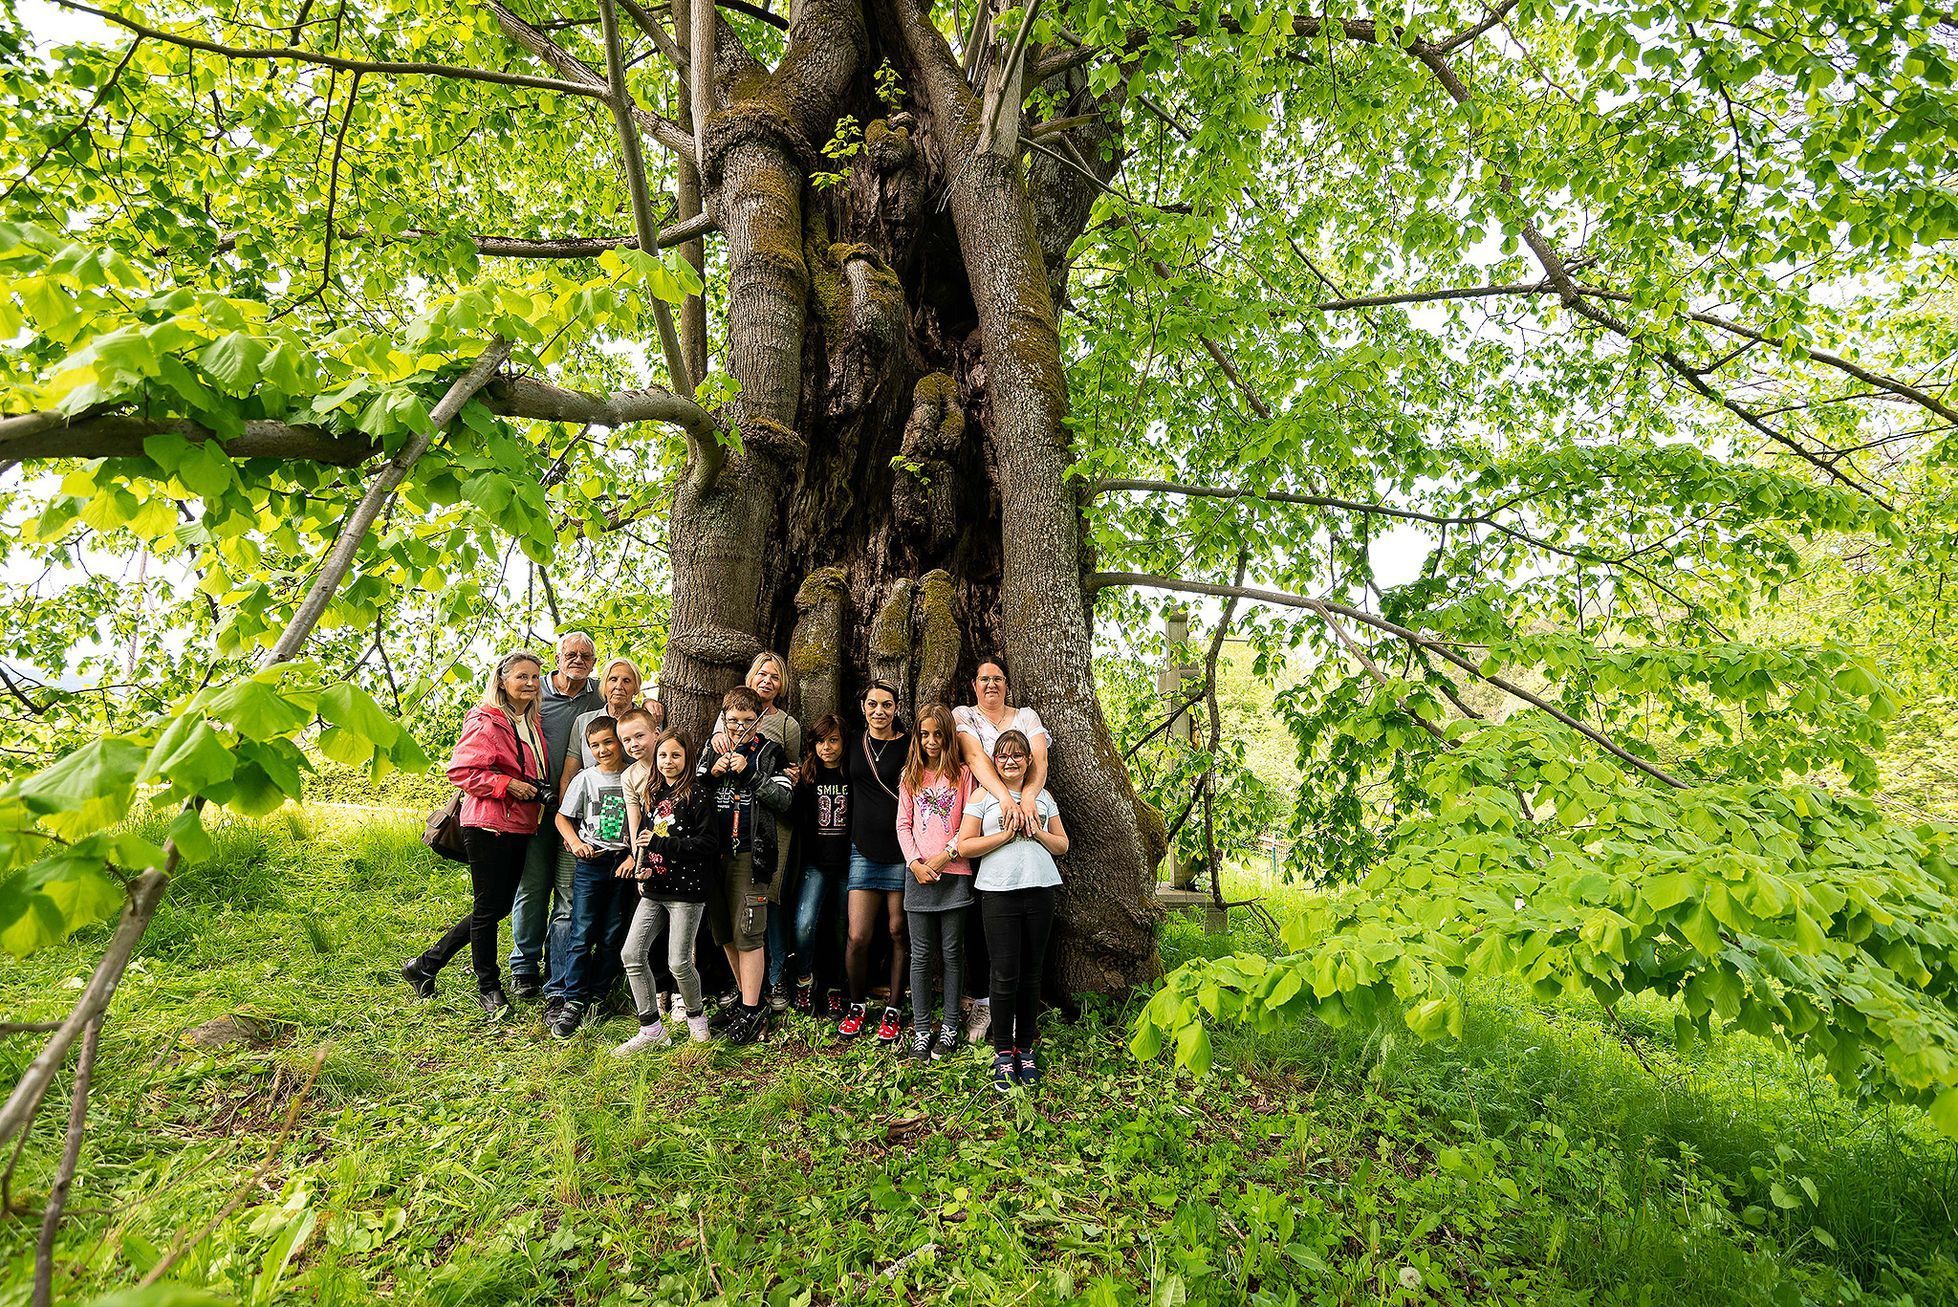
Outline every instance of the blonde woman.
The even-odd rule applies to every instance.
[[[543,667],[535,655],[520,651],[506,655],[490,674],[483,701],[467,713],[446,775],[463,793],[460,821],[471,878],[472,907],[435,945],[403,967],[402,976],[422,998],[433,996],[436,974],[467,944],[470,948],[483,1011],[493,1020],[507,1016],[510,1006],[501,984],[497,943],[500,923],[510,912],[529,846],[540,825],[547,763],[538,711]]]

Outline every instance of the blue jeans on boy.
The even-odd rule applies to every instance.
[[[560,939],[553,940],[551,977],[546,987],[547,996],[585,1004],[602,997],[621,973],[621,952],[631,917],[619,907],[628,894],[636,901],[636,884],[613,875],[621,856],[615,852],[602,852],[596,860],[574,859],[568,924]]]
[[[816,937],[824,916],[829,915],[833,927],[841,921],[846,872],[843,868],[828,870],[810,863],[803,869],[794,916],[794,939],[797,968],[796,983],[810,980],[817,958]]]

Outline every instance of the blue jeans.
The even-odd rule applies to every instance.
[[[545,994],[581,1004],[603,996],[619,976],[624,941],[630,922],[630,909],[637,907],[636,884],[613,875],[621,855],[617,853],[602,852],[596,860],[574,859],[568,926],[561,936],[553,931],[552,972]]]
[[[552,902],[554,895],[562,904],[567,921],[571,868],[553,819],[548,814],[541,829],[530,838],[511,916],[513,942],[508,967],[513,977],[540,978],[544,975],[546,935],[552,919]]]
[[[818,930],[825,917],[829,919],[832,936],[842,921],[846,872],[827,870],[811,863],[804,867],[794,914],[794,936],[797,974],[795,978],[798,984],[810,980],[816,960]]]

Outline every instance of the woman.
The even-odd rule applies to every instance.
[[[754,657],[744,682],[762,702],[762,712],[755,729],[759,735],[776,743],[790,763],[786,770],[792,787],[799,779],[804,739],[802,725],[777,702],[786,689],[787,661],[777,652],[765,650]],[[778,1013],[786,1010],[790,1002],[785,983],[786,952],[794,928],[787,912],[770,913],[766,936],[766,981],[769,1006]],[[793,836],[777,840],[777,865],[783,903],[792,904],[799,900]],[[726,752],[731,744],[718,717],[714,727],[713,746],[717,752]]]
[[[604,668],[599,687],[604,699],[603,706],[580,713],[573,722],[570,746],[560,785],[560,793],[566,792],[578,772],[594,763],[585,730],[598,716],[608,716],[616,721],[633,708],[643,706],[653,717],[656,730],[664,730],[664,708],[657,700],[641,704],[640,698],[643,682],[642,674],[634,661],[623,656],[611,660]]]
[[[1005,787],[993,764],[992,753],[1002,732],[1016,729],[1029,739],[1031,751],[1022,794],[1039,796],[1047,779],[1049,734],[1034,708],[1012,706],[1006,664],[1003,658],[995,654],[979,664],[973,682],[975,705],[953,709],[959,745],[976,787],[1001,801],[1004,819],[1017,831],[1029,834],[1039,827],[1032,799],[1017,805],[1007,801]],[[988,973],[987,944],[977,905],[967,911],[965,937],[968,988],[973,990],[967,1038],[975,1043],[985,1038],[990,1020],[990,1005],[985,978]]]
[[[1018,830],[1028,834],[1038,827],[1036,801],[1047,778],[1047,760],[1050,735],[1034,708],[1012,706],[1005,660],[996,654],[979,664],[973,682],[975,704],[953,709],[962,754],[979,787],[1013,810],[1006,814]],[[1020,789],[1028,798],[1018,805],[1006,805],[1006,788],[991,759],[1001,733],[1008,730],[1018,731],[1030,741],[1031,753]]]
[[[903,889],[910,878],[896,833],[898,792],[909,753],[909,735],[898,722],[896,692],[884,682],[872,681],[865,690],[861,705],[867,728],[846,751],[845,763],[850,785],[850,823],[852,846],[848,875],[846,973],[850,1005],[837,1030],[846,1039],[861,1035],[867,1016],[870,953],[879,918],[887,922],[892,946],[887,1002],[876,1034],[881,1043],[895,1043],[901,1032],[900,1006],[908,958]]]
[[[491,673],[483,701],[467,713],[446,775],[463,792],[460,819],[471,879],[472,910],[447,931],[433,947],[404,966],[402,976],[422,998],[434,995],[436,973],[468,943],[484,1012],[493,1020],[507,1016],[510,1006],[501,986],[497,942],[499,924],[511,909],[531,837],[538,831],[543,807],[540,798],[546,766],[538,710],[542,668],[536,656],[522,651],[506,655]]]
[[[989,793],[977,793],[966,807],[956,845],[959,854],[979,859],[975,880],[989,953],[995,1088],[1004,1093],[1017,1085],[1037,1085],[1041,1075],[1035,1046],[1043,961],[1054,918],[1056,892],[1062,880],[1055,859],[1066,853],[1070,844],[1055,803],[1047,791],[1030,791],[1024,783],[1031,754],[1030,739],[1015,729],[999,734],[992,761],[1007,790],[1006,803]],[[1031,797],[1039,821],[1031,832],[1020,831],[1010,820],[1012,807]]]

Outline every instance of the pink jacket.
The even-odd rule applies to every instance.
[[[515,727],[500,708],[480,704],[468,711],[447,772],[449,780],[465,793],[459,818],[463,826],[514,834],[532,834],[539,828],[543,808],[536,802],[506,798],[509,783],[515,779],[534,780],[542,774],[540,762],[528,747],[520,745]],[[531,725],[541,739],[534,715]]]
[[[907,863],[939,855],[953,839],[961,825],[965,806],[972,792],[973,785],[970,770],[961,765],[950,793],[950,811],[940,811],[949,792],[942,786],[929,786],[920,794],[914,794],[906,783],[900,780],[896,822],[896,836]],[[974,869],[968,859],[961,858],[950,861],[944,874],[971,875]]]

